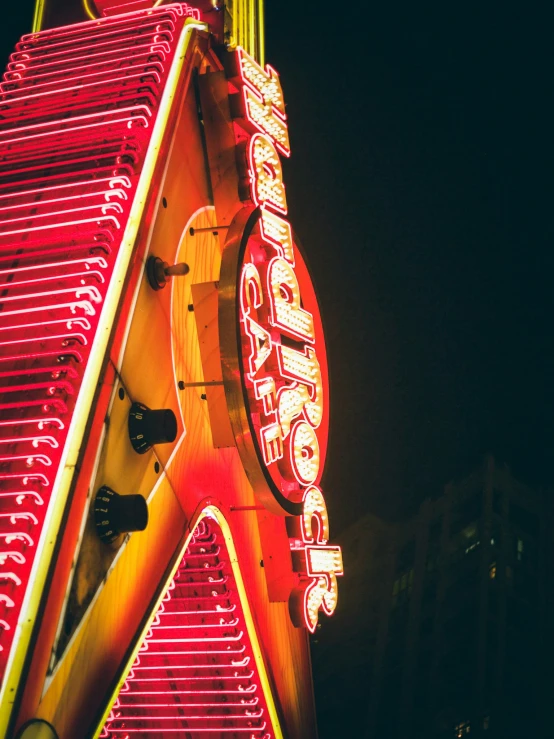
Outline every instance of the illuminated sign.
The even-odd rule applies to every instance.
[[[243,183],[240,194],[245,206],[232,223],[224,249],[220,286],[220,331],[227,397],[237,444],[256,495],[267,508],[276,514],[299,517],[304,523],[297,531],[291,523],[291,545],[298,586],[291,597],[291,614],[296,626],[302,621],[313,632],[320,608],[330,615],[337,605],[337,576],[342,574],[341,548],[328,546],[328,519],[323,496],[318,486],[323,470],[328,436],[329,416],[327,364],[323,330],[315,291],[304,259],[287,218],[287,203],[280,156],[290,152],[283,96],[277,72],[269,66],[264,70],[240,48],[233,57],[236,65],[230,76],[234,94],[237,150]]]
[[[319,609],[323,609],[327,615],[332,615],[336,607],[338,594],[338,589],[336,577],[343,574],[341,548],[327,545],[329,534],[329,522],[324,497],[319,488],[311,487],[305,493],[303,512],[301,516],[287,519],[287,526],[291,540],[294,569],[299,575],[299,584],[292,592],[289,604],[292,619],[296,626],[306,625],[313,633],[317,625]]]
[[[333,612],[342,567],[340,549],[328,545],[325,505],[319,486],[327,442],[327,371],[321,321],[308,271],[288,220],[280,157],[290,154],[285,108],[277,73],[239,55],[244,79],[235,89],[246,115],[235,153],[243,157],[248,199],[233,228],[239,232],[231,324],[245,434],[236,443],[251,447],[262,483],[248,484],[251,469],[236,452],[228,415],[237,416],[222,387],[217,319],[221,256],[215,223],[227,224],[241,206],[226,95],[227,80],[219,63],[238,38],[263,54],[262,4],[255,0],[235,2],[231,21],[211,0],[198,0],[197,6],[154,0],[37,0],[33,32],[20,40],[6,69],[0,143],[6,161],[0,181],[0,281],[3,293],[0,326],[0,737],[62,736],[71,739],[98,735],[109,714],[102,736],[143,735],[152,725],[159,734],[227,733],[278,739],[282,734],[311,737],[315,732],[307,641],[292,633],[285,601],[296,624],[315,628],[319,611]],[[145,531],[110,543],[94,523],[95,503],[108,488],[121,504],[119,514],[139,497],[151,520]],[[164,292],[156,291],[144,268],[149,259],[162,265],[164,275],[177,277]],[[154,448],[176,434],[155,432],[145,415],[170,415],[178,435],[169,447]],[[220,181],[216,181],[213,150],[230,156]],[[253,489],[273,510],[263,512]],[[132,427],[143,409],[141,434]],[[272,558],[283,576],[273,581]],[[112,714],[108,704],[122,694]],[[201,13],[211,24],[194,22]]]

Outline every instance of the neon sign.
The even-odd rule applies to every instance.
[[[279,154],[290,155],[284,100],[278,75],[272,67],[262,68],[240,48],[235,55],[230,80],[241,185],[239,194],[245,206],[232,223],[224,249],[220,288],[220,332],[228,402],[238,447],[255,492],[266,508],[279,515],[286,515],[297,585],[290,597],[291,617],[296,626],[305,625],[314,632],[319,610],[332,615],[337,603],[337,575],[342,575],[341,548],[328,546],[329,528],[324,496],[319,488],[327,447],[329,416],[327,365],[323,330],[315,292],[304,258],[288,221],[286,193]]]

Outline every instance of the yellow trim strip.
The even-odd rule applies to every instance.
[[[257,635],[256,629],[250,608],[246,591],[241,573],[236,550],[229,525],[222,512],[215,506],[209,505],[200,514],[195,527],[205,518],[212,518],[220,525],[227,547],[230,561],[246,624],[247,630],[266,703],[275,739],[283,739],[283,735]],[[97,739],[105,724],[117,698],[138,655],[140,649],[162,602],[173,580],[194,532],[190,532],[187,537],[161,593],[143,630],[140,635],[104,712],[92,738]]]
[[[137,189],[98,325],[96,337],[83,378],[64,450],[52,491],[52,496],[37,549],[6,670],[0,696],[0,736],[6,736],[26,657],[52,557],[82,444],[85,430],[123,288],[159,153],[165,133],[172,105],[175,97],[191,35],[194,30],[207,30],[207,25],[187,18],[180,37],[163,95]]]
[[[33,19],[32,28],[32,32],[35,33],[40,31],[42,27],[42,24],[45,7],[46,0],[36,0]]]
[[[248,40],[250,49],[256,54],[256,23],[257,17],[256,8],[257,2],[254,0],[251,4],[250,12],[248,18]]]
[[[85,11],[85,12],[91,20],[95,20],[99,17],[98,16],[91,8],[89,4],[88,0],[82,0],[83,2],[83,7]]]
[[[261,67],[265,67],[265,13],[264,0],[258,0],[258,27],[257,31],[258,35],[258,51],[259,57],[257,60]]]

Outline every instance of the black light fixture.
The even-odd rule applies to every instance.
[[[177,434],[177,420],[174,412],[170,409],[152,410],[142,403],[134,402],[131,407],[128,418],[128,429],[130,441],[135,451],[140,454],[147,452],[153,445],[173,442]]]
[[[148,509],[146,501],[143,496],[136,494],[122,496],[107,486],[102,486],[97,492],[94,503],[94,519],[97,533],[101,540],[109,545],[125,533],[145,530],[148,523]]]

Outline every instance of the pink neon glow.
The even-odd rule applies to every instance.
[[[34,546],[34,541],[27,533],[21,532],[14,532],[6,533],[0,532],[0,539],[4,539],[6,544],[9,545],[15,542],[21,541],[25,543],[29,546]]]
[[[30,473],[28,472],[24,474],[20,474],[4,473],[0,474],[0,481],[19,480],[21,479],[25,486],[29,480],[34,480],[45,486],[48,486],[50,482],[48,478],[44,474],[40,473]]]
[[[178,569],[177,574],[154,619],[150,629],[113,708],[101,735],[105,739],[123,739],[130,734],[155,738],[168,735],[180,735],[195,739],[208,735],[243,736],[247,739],[273,739],[273,733],[268,733],[269,723],[267,706],[246,631],[244,617],[223,535],[218,525],[204,520],[198,526]],[[223,572],[216,590],[210,578],[212,572]],[[193,633],[191,638],[182,638],[182,631]]]
[[[22,374],[26,376],[39,375],[46,375],[53,379],[56,379],[62,376],[74,379],[78,377],[78,373],[71,367],[67,366],[63,368],[56,367],[34,368],[27,370],[23,373],[15,371],[0,372],[0,378],[16,377]],[[56,446],[58,445],[52,442],[51,446]]]
[[[4,513],[0,514],[0,523],[4,519],[9,519],[10,524],[14,525],[18,525],[19,521],[31,521],[34,525],[38,525],[38,520],[34,514],[27,512],[16,512],[12,513]]]
[[[0,681],[9,655],[44,521],[52,502],[51,495],[101,313],[179,35],[187,10],[177,4],[142,12],[28,34],[17,44],[1,83],[2,115],[0,122],[0,502],[0,563],[5,571],[0,574]]]
[[[338,593],[337,576],[343,576],[342,552],[340,546],[328,546],[329,528],[328,514],[322,491],[316,486],[310,486],[304,494],[303,513],[297,520],[288,520],[287,527],[289,532],[294,568],[298,575],[298,583],[291,595],[289,605],[293,622],[297,625],[305,624],[312,634],[316,628],[318,620],[318,612],[321,610],[329,616],[333,614],[336,608]]]
[[[57,418],[26,418],[28,419],[6,420],[0,421],[0,427],[26,425],[33,424],[31,425],[37,424],[37,428],[42,429],[51,426],[60,429],[64,428],[63,422]]]
[[[44,505],[44,501],[42,497],[35,491],[28,490],[30,491],[19,491],[0,493],[0,498],[15,498],[16,505],[22,505],[29,498],[37,505]]]
[[[26,442],[30,442],[35,448],[41,443],[47,444],[51,447],[56,448],[59,446],[58,442],[52,437],[26,437],[22,436],[20,437],[4,438],[0,438],[0,444],[14,444],[18,443],[22,444]]]
[[[327,545],[329,526],[323,493],[314,485],[321,477],[327,440],[326,375],[325,349],[315,296],[304,260],[295,251],[292,230],[284,216],[288,212],[279,153],[289,156],[290,150],[284,100],[278,74],[271,66],[262,67],[242,49],[238,49],[235,58],[237,71],[230,86],[232,93],[237,87],[242,108],[235,120],[236,143],[243,146],[245,139],[250,192],[249,200],[260,209],[260,238],[255,232],[249,240],[243,256],[239,295],[242,363],[247,395],[245,402],[255,434],[258,456],[262,457],[273,484],[281,494],[286,491],[290,498],[303,492],[303,513],[296,518],[286,518],[297,582],[288,602],[293,624],[315,630],[320,610],[332,615],[337,603],[337,576],[343,574],[341,549]],[[285,337],[293,339],[301,345],[292,349]],[[291,506],[285,511],[291,514],[296,506]]]
[[[9,558],[14,562],[18,564],[24,564],[26,560],[21,553],[14,551],[4,551],[0,556],[0,565],[5,565]]]

